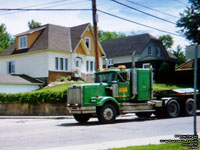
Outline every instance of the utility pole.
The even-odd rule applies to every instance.
[[[197,79],[198,65],[198,57],[197,59],[198,55],[198,45],[195,45],[195,56],[194,63],[195,61],[194,70],[194,110],[193,111],[194,115],[193,113],[194,120],[193,118],[194,131],[194,135],[197,135],[197,125],[196,116],[197,102],[197,96],[196,91],[197,93],[196,89],[197,91]]]
[[[95,66],[95,71],[99,71],[99,57],[98,44],[97,29],[97,17],[96,10],[97,12],[96,5],[96,0],[92,0],[92,7],[93,21],[93,25],[94,35],[94,39],[95,53],[95,63],[96,61]]]

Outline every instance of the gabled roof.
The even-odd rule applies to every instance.
[[[30,48],[24,49],[16,50],[16,42],[9,47],[3,52],[0,55],[1,56],[5,56],[17,54],[22,53],[31,52],[49,49],[51,50],[55,50],[69,52],[74,51],[76,47],[79,43],[81,39],[81,36],[90,24],[88,23],[85,24],[73,27],[66,27],[50,24],[45,25],[37,28],[32,29],[28,31],[18,34],[18,36],[29,34],[41,30],[41,32],[37,39],[35,41]]]
[[[150,41],[151,40],[155,40],[153,41],[161,42],[158,39],[147,33],[146,34],[142,34],[138,35],[124,37],[115,39],[107,40],[106,40],[101,43],[104,50],[108,58],[120,56],[124,56],[132,54],[133,50],[134,52],[135,50],[136,54],[141,54],[143,50]]]

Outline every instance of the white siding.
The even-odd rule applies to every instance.
[[[56,71],[55,66],[55,59],[56,57],[61,58],[67,58],[68,60],[68,71],[67,72],[71,72],[72,68],[71,67],[71,54],[69,53],[62,53],[52,52],[48,52],[48,62],[49,66],[48,64],[48,70],[51,71]],[[65,72],[67,71],[63,71]]]
[[[11,93],[21,93],[28,92],[36,90],[40,88],[38,85],[7,85],[1,84],[0,87],[0,93],[8,93],[6,94]]]
[[[15,63],[15,74],[24,74],[28,75],[32,77],[47,77],[48,75],[48,54],[47,52],[43,52],[41,53],[34,53],[30,55],[17,55],[5,58],[1,58],[0,61],[0,72],[3,73],[8,73],[7,70],[7,62],[10,61],[14,61]]]
[[[7,70],[7,62],[10,61],[14,61],[15,63],[15,74],[25,74],[35,78],[44,77],[48,77],[48,71],[56,71],[55,66],[55,57],[63,58],[67,58],[68,60],[68,71],[66,72],[71,72],[75,71],[75,58],[78,57],[82,58],[81,64],[82,64],[80,69],[82,73],[88,73],[90,74],[94,72],[87,72],[86,69],[86,61],[93,61],[93,68],[95,71],[95,57],[93,56],[88,56],[80,54],[74,53],[55,52],[51,51],[47,51],[45,52],[31,53],[24,55],[26,54],[19,55],[15,55],[8,57],[1,57],[0,60],[0,73],[8,73]],[[103,62],[102,58],[100,58],[100,68],[102,68],[102,64]]]
[[[125,63],[129,63],[132,62],[132,56],[130,55],[126,55],[128,56],[123,56],[108,58],[113,60],[113,64]],[[138,59],[137,55],[135,58],[135,61],[139,60]]]

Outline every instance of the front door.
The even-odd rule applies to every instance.
[[[75,68],[76,66],[75,71],[75,76],[77,77],[81,77],[81,73],[82,65],[81,58],[77,58],[79,57],[75,58]]]

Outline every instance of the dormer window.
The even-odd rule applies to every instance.
[[[148,48],[148,55],[152,55],[152,50],[150,46]]]
[[[27,36],[23,36],[19,37],[19,49],[22,49],[27,48]]]
[[[160,49],[158,48],[156,48],[156,56],[160,56]]]
[[[89,51],[91,48],[91,39],[88,37],[85,38],[85,43]]]

